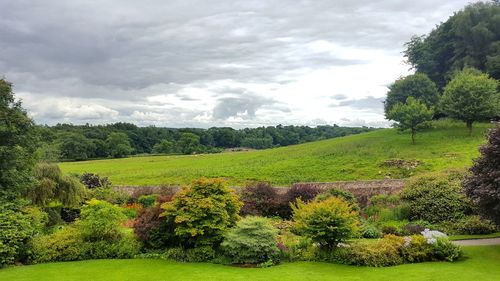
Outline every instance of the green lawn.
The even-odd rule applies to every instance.
[[[455,281],[466,280],[489,281],[500,280],[500,246],[481,247],[465,247],[468,259],[454,263],[442,262],[436,262],[404,265],[385,268],[377,268],[346,266],[333,264],[308,262],[289,263],[269,268],[262,268],[246,269],[227,266],[203,263],[178,263],[160,260],[95,260],[78,262],[52,263],[29,266],[12,267],[0,270],[0,280],[31,281],[75,281],[79,280],[106,281],[130,281],[191,280],[201,281],[218,280],[259,280],[268,281],[277,280],[284,281],[295,280],[299,281],[310,280],[367,280],[374,281],[381,280],[385,281],[392,280],[431,280],[442,281],[451,280]]]
[[[385,160],[400,158],[408,160],[418,160],[423,163],[413,172],[435,171],[450,168],[462,168],[470,165],[473,158],[478,156],[478,146],[485,141],[485,132],[490,124],[475,124],[473,137],[469,137],[463,123],[435,122],[435,128],[426,130],[417,136],[417,144],[412,146],[409,134],[402,134],[393,129],[386,129],[350,136],[286,147],[257,151],[204,155],[134,157],[123,159],[117,159],[62,163],[60,165],[63,171],[77,173],[92,172],[109,177],[115,185],[141,185],[184,184],[200,177],[224,177],[233,185],[240,185],[246,181],[254,179],[269,181],[276,185],[287,185],[295,182],[376,179],[388,177],[398,178],[409,175],[406,170],[381,165]]]

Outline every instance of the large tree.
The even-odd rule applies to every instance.
[[[488,77],[488,75],[481,73],[476,70],[467,68],[456,74],[455,76],[445,88],[441,101],[441,109],[450,117],[466,122],[470,135],[472,131],[473,122],[487,119],[495,116],[499,112],[500,98],[497,89],[498,84],[496,80]]]
[[[110,134],[106,140],[106,144],[110,155],[115,158],[119,158],[124,157],[130,155],[133,151],[133,149],[130,144],[128,136],[124,133],[118,132],[114,132]]]
[[[496,79],[500,79],[500,5],[498,1],[491,2],[480,2],[469,5],[452,16],[446,21],[440,24],[426,36],[414,36],[406,45],[405,55],[408,61],[418,72],[426,74],[442,89],[452,77],[454,72],[468,66],[476,68],[486,72]]]
[[[417,131],[423,127],[425,123],[431,120],[433,115],[433,110],[428,108],[424,103],[412,97],[408,97],[405,103],[398,103],[392,107],[392,109],[385,115],[389,119],[398,122],[395,126],[400,130],[403,131],[409,130],[411,134],[412,142],[415,145],[415,138]]]
[[[394,106],[398,103],[405,103],[408,98],[412,97],[423,102],[428,107],[434,107],[439,102],[439,94],[435,83],[424,74],[417,73],[417,74],[410,75],[399,79],[389,86],[389,91],[386,99],[384,103],[384,108],[386,116],[392,108]]]
[[[0,79],[0,199],[7,199],[9,200],[18,196],[31,184],[31,173],[35,162],[34,155],[36,147],[36,134],[34,128],[33,121],[28,117],[26,112],[22,107],[20,102],[15,100],[11,83],[3,79]]]
[[[473,165],[470,170],[470,174],[464,181],[465,192],[479,208],[480,212],[485,216],[495,221],[500,225],[500,126],[490,131],[487,144],[481,147],[481,156],[475,160]]]

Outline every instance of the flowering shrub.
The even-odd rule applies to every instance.
[[[447,238],[447,236],[446,234],[439,231],[434,231],[427,229],[426,229],[420,233],[422,234],[422,235],[426,240],[428,244],[432,244],[436,243],[437,239],[440,238]]]

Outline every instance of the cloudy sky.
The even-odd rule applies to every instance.
[[[131,122],[141,125],[152,125],[172,127],[196,127],[231,126],[236,128],[283,124],[324,124],[388,126],[383,116],[382,101],[391,82],[410,71],[402,55],[403,45],[413,34],[423,34],[471,1],[463,0],[421,0],[417,1],[395,0],[276,0],[272,1],[232,0],[177,0],[113,1],[1,0],[0,5],[0,75],[14,83],[14,90],[37,123],[53,124],[67,122],[78,124],[87,123]]]

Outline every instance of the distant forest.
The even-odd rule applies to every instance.
[[[229,127],[214,127],[209,129],[185,128],[140,127],[129,123],[117,123],[105,125],[84,125],[58,124],[54,126],[37,126],[42,144],[38,150],[39,157],[47,161],[60,161],[81,160],[105,158],[117,158],[140,154],[184,154],[217,153],[229,148],[240,148],[263,149],[290,145],[338,137],[370,131],[375,128],[361,127],[344,127],[327,125],[314,127],[302,126],[275,126],[241,129],[237,130]]]

